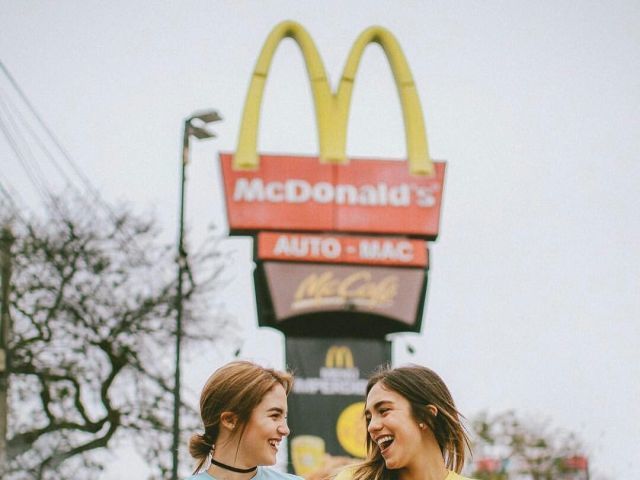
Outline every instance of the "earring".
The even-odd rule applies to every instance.
[[[426,425],[425,424],[421,422],[420,424],[419,422],[419,427],[420,429],[424,429]]]

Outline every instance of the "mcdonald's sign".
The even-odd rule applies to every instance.
[[[252,234],[259,231],[289,231],[390,234],[411,236],[430,240],[437,238],[444,180],[445,163],[430,160],[422,111],[413,78],[405,57],[395,37],[383,27],[371,27],[360,34],[349,53],[337,91],[332,93],[320,55],[311,37],[301,25],[287,20],[276,26],[268,37],[260,54],[252,77],[242,118],[236,153],[221,153],[220,157],[231,234]],[[272,59],[281,41],[287,37],[292,38],[300,48],[309,77],[315,110],[319,144],[319,157],[285,155],[258,155],[257,144],[262,98]],[[405,126],[407,162],[379,159],[349,159],[346,155],[346,135],[353,85],[363,52],[370,43],[378,43],[386,55],[397,86]]]

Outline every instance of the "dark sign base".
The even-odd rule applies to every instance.
[[[341,311],[333,312],[329,311],[298,316],[280,322],[276,328],[286,333],[287,337],[310,337],[343,338],[347,337],[367,339],[379,339],[384,338],[386,334],[399,331],[417,331],[407,326],[402,329],[398,328],[398,322],[387,318],[357,311]],[[272,325],[260,325],[264,326],[274,326]]]

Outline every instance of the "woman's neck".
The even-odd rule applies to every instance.
[[[218,480],[249,480],[254,477],[257,473],[257,469],[251,472],[245,473],[234,472],[229,470],[212,464],[206,471],[213,477]]]
[[[245,465],[244,459],[238,456],[237,448],[226,448],[217,446],[213,454],[213,459],[219,464],[217,465],[212,463],[207,472],[218,480],[248,480],[254,477],[257,472],[256,465]],[[242,473],[236,470],[249,470]]]
[[[445,480],[449,472],[446,467],[441,453],[439,447],[435,444],[425,448],[423,453],[415,457],[411,463],[398,471],[398,480]]]

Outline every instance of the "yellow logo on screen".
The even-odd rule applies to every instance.
[[[325,366],[328,368],[354,368],[354,363],[353,354],[349,348],[345,346],[331,346],[327,351],[325,359]]]
[[[364,415],[365,402],[357,402],[350,405],[343,410],[338,418],[336,426],[336,432],[339,443],[346,452],[355,457],[362,458],[366,457],[366,437],[367,433]]]

